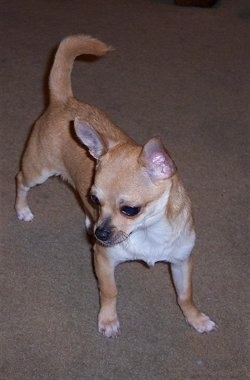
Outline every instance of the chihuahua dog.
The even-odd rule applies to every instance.
[[[188,323],[200,333],[212,331],[216,326],[210,318],[198,310],[193,301],[191,277],[192,267],[191,253],[195,240],[195,234],[190,200],[176,172],[176,166],[159,138],[154,136],[143,147],[137,144],[111,121],[104,112],[94,106],[80,102],[73,97],[70,77],[73,64],[76,57],[83,54],[101,56],[113,49],[100,41],[84,34],[64,38],[57,51],[49,78],[50,100],[49,106],[35,124],[22,157],[21,169],[17,176],[16,212],[19,220],[30,221],[34,218],[28,205],[27,198],[28,191],[34,186],[42,183],[52,176],[60,176],[69,182],[80,196],[85,212],[87,229],[92,231],[95,238],[94,251],[94,264],[100,291],[100,309],[98,319],[98,329],[105,337],[114,337],[119,334],[120,326],[116,310],[117,290],[114,273],[117,265],[125,261],[142,260],[151,266],[159,261],[170,262],[173,280],[176,290],[178,303]]]

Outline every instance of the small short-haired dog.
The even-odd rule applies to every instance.
[[[97,329],[107,337],[117,336],[120,328],[116,310],[117,289],[114,274],[115,268],[119,263],[132,260],[143,260],[150,266],[159,261],[170,262],[179,305],[187,321],[199,332],[209,332],[215,328],[215,323],[196,308],[192,296],[191,271],[192,270],[191,253],[195,240],[195,234],[190,200],[176,172],[176,166],[159,138],[153,137],[144,146],[140,146],[113,123],[104,112],[96,107],[80,102],[73,97],[70,76],[75,57],[84,54],[102,56],[112,49],[97,39],[84,35],[76,35],[64,39],[58,48],[49,78],[50,103],[47,109],[35,124],[22,158],[21,169],[17,176],[16,210],[19,219],[29,221],[34,218],[27,202],[27,195],[30,188],[42,183],[50,177],[59,175],[70,183],[81,197],[86,215],[86,227],[92,230],[95,236],[94,253],[95,269],[100,289],[100,309]]]

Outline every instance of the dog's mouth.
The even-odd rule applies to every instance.
[[[108,239],[105,239],[98,237],[95,233],[95,237],[99,243],[106,247],[111,247],[120,244],[126,240],[129,236],[129,235],[122,231],[118,231],[112,236]]]

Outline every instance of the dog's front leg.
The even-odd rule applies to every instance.
[[[94,251],[94,255],[95,271],[99,282],[100,296],[100,309],[98,319],[98,329],[100,333],[107,337],[116,337],[119,333],[120,328],[119,321],[117,316],[116,307],[117,289],[114,276],[115,266],[106,253],[106,248],[97,244],[96,243]]]
[[[172,275],[177,294],[178,303],[186,319],[190,325],[196,329],[199,333],[209,332],[213,330],[216,326],[214,322],[210,320],[210,318],[198,310],[193,301],[192,292],[192,262],[190,257],[188,260],[179,263],[171,264]]]

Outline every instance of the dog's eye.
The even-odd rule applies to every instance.
[[[140,211],[141,208],[140,207],[136,207],[128,206],[124,205],[126,206],[122,206],[120,210],[122,214],[125,214],[127,216],[133,216],[137,215]]]
[[[98,197],[92,194],[91,193],[90,198],[92,203],[96,205],[100,205],[100,202]]]

